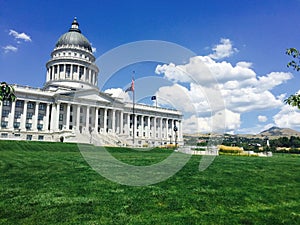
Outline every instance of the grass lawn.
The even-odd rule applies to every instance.
[[[166,181],[153,185],[141,187],[126,186],[112,182],[104,178],[89,167],[75,144],[60,143],[0,141],[0,224],[98,224],[159,224],[163,225],[170,224],[231,224],[300,224],[300,155],[276,155],[270,158],[231,156],[218,156],[207,170],[201,172],[197,171],[201,156],[193,156],[183,169]],[[125,162],[137,165],[147,165],[162,160],[170,154],[171,150],[137,151],[131,151],[126,149],[110,148],[113,155]]]

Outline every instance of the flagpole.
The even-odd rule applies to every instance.
[[[133,95],[133,147],[135,144],[135,88],[134,86],[132,91]],[[133,71],[132,83],[133,81],[134,83],[134,77],[135,71]]]

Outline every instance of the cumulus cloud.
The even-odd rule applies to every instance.
[[[260,114],[257,118],[259,122],[265,122],[269,119],[265,116],[261,115]]]
[[[130,97],[127,92],[124,91],[120,88],[110,88],[112,89],[108,89],[103,92],[109,94],[113,97],[117,98],[122,101],[126,102],[130,101]]]
[[[274,122],[275,122],[276,126],[284,128],[300,129],[300,110],[295,107],[293,107],[289,105],[284,105],[281,109],[273,118]]]
[[[91,43],[92,52],[95,53],[96,53],[97,50],[96,47],[93,46],[93,43]]]
[[[221,59],[228,57],[229,57],[236,52],[238,52],[238,49],[233,47],[231,40],[229,39],[222,38],[220,41],[220,44],[214,46],[212,50],[213,50],[213,53],[209,55],[209,57],[216,60]]]
[[[221,111],[210,116],[199,117],[196,115],[192,115],[189,117],[184,119],[183,121],[184,133],[223,133],[224,131],[228,132],[232,132],[238,128],[240,128],[239,127],[241,123],[240,118],[240,114],[232,112],[229,110],[225,109],[224,111]]]
[[[3,49],[5,53],[12,52],[17,52],[18,48],[14,46],[10,45],[8,45],[1,48]]]
[[[20,33],[17,32],[17,31],[10,29],[9,34],[10,35],[14,37],[15,39],[19,39],[24,41],[26,42],[30,42],[32,41],[29,35],[25,34],[24,32]]]
[[[256,72],[253,70],[251,62],[240,61],[234,65],[226,61],[222,61],[218,62],[213,59],[219,59],[216,52],[221,52],[223,48],[223,56],[232,54],[235,50],[230,51],[227,49],[233,49],[231,42],[227,40],[222,40],[223,45],[230,46],[229,48],[214,47],[216,57],[208,56],[196,56],[191,58],[186,64],[176,65],[172,63],[157,66],[155,72],[162,75],[167,79],[176,82],[184,84],[180,92],[175,87],[159,88],[158,95],[175,99],[181,106],[181,110],[190,117],[186,120],[186,130],[190,131],[197,128],[193,125],[197,120],[203,127],[199,130],[207,130],[209,118],[213,117],[218,110],[212,109],[212,106],[217,100],[220,105],[224,102],[227,110],[231,113],[226,119],[226,129],[231,130],[238,129],[240,125],[240,114],[259,110],[274,109],[282,107],[285,94],[281,94],[276,97],[270,90],[285,82],[293,77],[291,73],[279,72],[274,72],[261,76],[257,76]],[[262,116],[258,118],[260,122],[268,119]],[[190,116],[195,110],[197,113],[194,117]],[[219,91],[222,97],[216,97]],[[230,53],[225,54],[225,49]],[[209,112],[212,115],[208,116]]]

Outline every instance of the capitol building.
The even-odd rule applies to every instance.
[[[69,30],[59,38],[49,60],[46,64],[46,81],[43,88],[36,88],[19,85],[13,85],[17,99],[13,102],[3,101],[0,106],[0,117],[1,121],[0,134],[0,139],[21,140],[86,143],[109,146],[159,146],[172,143],[183,144],[182,129],[182,113],[176,110],[135,103],[134,110],[132,102],[125,102],[99,90],[98,85],[98,74],[101,69],[97,67],[90,42],[81,32],[76,17]]]

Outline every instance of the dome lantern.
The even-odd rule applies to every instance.
[[[82,47],[86,49],[90,52],[92,53],[92,48],[90,43],[86,37],[82,34],[80,29],[79,28],[79,23],[77,22],[77,18],[75,17],[72,23],[71,27],[68,32],[62,35],[59,39],[56,44],[56,48],[57,47],[72,45]]]
[[[79,28],[79,23],[77,22],[77,18],[75,17],[72,23],[72,25],[70,29],[69,28],[69,32],[72,31],[78,32],[81,33],[80,29]]]

